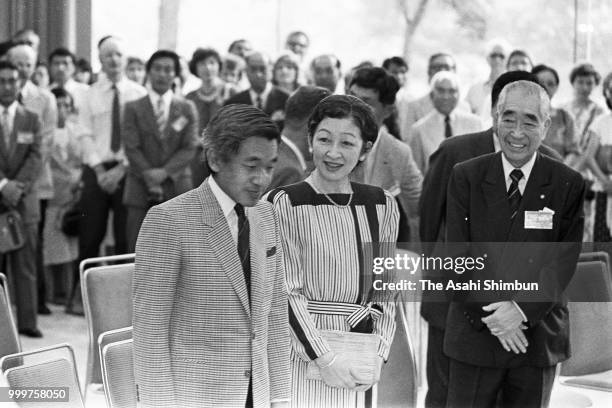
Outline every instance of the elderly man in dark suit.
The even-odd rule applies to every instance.
[[[42,333],[37,329],[37,288],[36,265],[37,224],[40,216],[38,198],[33,186],[42,169],[41,150],[41,123],[39,117],[33,112],[25,108],[16,101],[19,90],[19,79],[17,67],[10,62],[0,60],[0,213],[15,209],[22,218],[25,232],[25,244],[21,249],[5,254],[0,254],[0,270],[4,270],[8,264],[9,277],[15,290],[15,298],[17,305],[18,329],[21,334],[31,337],[41,337]]]
[[[456,137],[445,140],[430,158],[429,170],[425,178],[419,206],[420,222],[420,235],[424,255],[435,256],[441,249],[438,244],[444,240],[447,198],[447,186],[453,168],[456,164],[478,156],[499,151],[499,142],[493,128],[485,131]],[[435,292],[424,292],[421,310],[422,315],[429,325],[428,334],[427,369],[428,390],[425,402],[426,407],[445,407],[448,381],[448,358],[442,353],[443,341],[448,305],[446,299]],[[502,74],[492,87],[492,110],[495,110],[500,92],[507,84],[520,80],[526,80],[537,83],[537,78],[528,72],[516,71]],[[552,149],[542,144],[538,150],[545,155],[561,160],[560,156]],[[437,279],[428,271],[423,271],[425,279]]]
[[[272,120],[282,120],[284,116],[284,110],[285,104],[288,98],[288,94],[273,86],[271,82],[272,76],[272,66],[270,58],[262,52],[254,51],[249,53],[245,56],[246,68],[246,72],[250,85],[250,89],[237,94],[227,100],[224,105],[235,104],[245,104],[255,106],[274,118]]]
[[[490,279],[511,283],[505,287],[469,287],[455,292],[449,309],[444,339],[444,351],[450,358],[447,406],[495,407],[498,400],[505,407],[547,407],[555,375],[555,365],[569,357],[569,324],[567,304],[562,293],[573,276],[581,246],[584,222],[583,207],[585,184],[581,175],[565,165],[537,151],[550,126],[550,101],[544,89],[531,81],[517,81],[503,88],[493,116],[501,152],[489,154],[455,165],[448,187],[446,237],[451,253],[461,256],[486,257],[485,269],[468,271],[461,275],[447,272],[445,281],[480,282]],[[538,286],[526,288],[521,285],[534,283]]]
[[[208,125],[205,136],[205,151],[212,175],[198,187],[150,210],[142,226],[136,248],[136,267],[133,287],[134,367],[142,407],[287,407],[290,396],[289,339],[288,311],[283,256],[278,225],[271,204],[259,199],[272,177],[280,136],[276,125],[260,110],[248,105],[230,105],[220,109]]]
[[[189,165],[196,152],[198,121],[194,105],[182,97],[174,95],[171,88],[174,78],[180,74],[181,67],[177,54],[171,51],[159,50],[152,55],[146,65],[147,74],[151,85],[148,95],[126,104],[122,132],[125,151],[129,162],[123,201],[128,211],[126,230],[128,251],[133,253],[141,224],[149,208],[185,192],[192,188],[191,173]]]

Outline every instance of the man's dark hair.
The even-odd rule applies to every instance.
[[[142,66],[143,68],[145,65],[145,63],[141,58],[133,56],[129,56],[127,59],[126,66],[136,63]]]
[[[240,43],[244,42],[248,42],[248,40],[243,38],[242,39],[238,39],[232,42],[228,48],[228,52],[231,52],[233,48],[239,44]]]
[[[10,69],[11,70],[18,71],[18,69],[16,65],[11,62],[7,60],[0,60],[0,70]]]
[[[173,62],[175,73],[175,77],[179,77],[181,73],[181,66],[180,62],[179,57],[175,52],[168,50],[159,50],[154,52],[149,59],[146,64],[146,72],[149,72],[155,60],[163,58],[170,58]]]
[[[526,58],[528,59],[531,66],[533,66],[533,64],[532,60],[530,56],[526,51],[519,49],[515,49],[508,55],[506,66],[508,67],[512,58],[517,57],[521,57]]]
[[[119,37],[112,35],[105,35],[107,36],[104,36],[98,41],[97,46],[98,50],[103,44],[103,43],[110,39],[119,39]]]
[[[325,88],[314,86],[300,86],[288,99],[285,106],[285,126],[290,127],[298,127],[308,120],[316,105],[325,98],[331,95],[331,92]]]
[[[72,94],[62,87],[56,87],[50,90],[50,92],[54,95],[56,99],[63,98],[69,98],[72,107],[74,104],[74,100]]]
[[[522,80],[533,82],[539,85],[537,78],[534,74],[526,71],[512,71],[502,74],[494,83],[492,89],[492,107],[496,106],[501,92],[504,87],[510,83]]]
[[[219,72],[221,72],[223,66],[223,62],[221,57],[219,53],[215,49],[211,48],[197,48],[194,52],[190,61],[189,62],[189,70],[193,75],[198,76],[197,71],[197,66],[200,62],[205,60],[210,57],[213,57],[218,62],[219,68]]]
[[[577,77],[584,77],[593,76],[596,85],[600,85],[599,84],[601,80],[601,76],[597,70],[596,70],[592,64],[588,63],[584,63],[578,65],[574,67],[570,73],[570,82],[572,85]]]
[[[71,51],[64,47],[60,47],[55,49],[49,54],[48,59],[49,64],[51,64],[53,60],[54,57],[69,57],[74,65],[76,62],[76,58],[74,54]]]
[[[270,118],[267,114],[251,105],[241,104],[230,104],[219,109],[210,121],[205,129],[203,134],[204,144],[204,151],[211,150],[224,161],[227,162],[231,156],[237,154],[241,144],[245,140],[251,137],[262,137],[269,140],[275,140],[280,143],[280,133],[278,127]]]
[[[429,57],[428,64],[428,69],[430,68],[434,60],[440,57],[448,57],[453,60],[453,64],[456,64],[454,57],[450,54],[445,52],[439,52],[434,54],[433,54]]]
[[[557,71],[553,68],[544,64],[539,64],[532,68],[531,73],[535,75],[536,75],[541,72],[550,72],[553,76],[555,79],[557,85],[559,85],[560,81],[560,79]]]
[[[287,42],[292,37],[300,35],[305,37],[307,41],[307,45],[308,47],[310,43],[310,39],[309,37],[305,32],[301,31],[292,31],[287,37]]]
[[[389,69],[392,64],[404,67],[405,67],[407,71],[409,68],[407,62],[401,57],[397,56],[393,56],[384,60],[382,66],[384,69],[389,70]]]
[[[312,139],[319,125],[325,118],[342,119],[347,118],[351,119],[360,130],[361,137],[365,146],[368,141],[374,143],[378,135],[378,127],[375,115],[373,109],[359,98],[348,95],[331,95],[322,100],[315,108],[308,122],[309,138]]]
[[[371,68],[362,68],[355,71],[349,84],[349,88],[354,85],[368,89],[372,89],[378,92],[380,102],[385,105],[390,105],[395,103],[396,94],[399,89],[399,85],[396,79],[384,69],[379,67],[373,67]]]

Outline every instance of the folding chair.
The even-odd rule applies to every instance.
[[[111,343],[105,345],[102,351],[102,369],[105,394],[108,408],[135,408],[137,405],[137,396],[133,362],[133,340],[129,339]]]
[[[108,344],[124,340],[132,339],[133,331],[132,325],[128,327],[120,328],[121,329],[110,330],[100,334],[98,337],[98,348],[100,359],[102,359],[102,351],[104,347]],[[101,367],[104,364],[100,360]]]
[[[77,374],[74,352],[71,346],[65,343],[30,351],[17,353],[5,356],[0,361],[0,368],[9,386],[14,388],[23,387],[43,388],[50,387],[67,387],[67,401],[51,403],[45,401],[44,406],[58,406],[72,408],[84,408],[83,398]],[[22,402],[19,406],[40,406],[42,402]]]
[[[403,305],[397,302],[396,309],[396,331],[387,362],[383,367],[380,380],[376,387],[375,395],[374,397],[379,408],[407,407],[411,408],[417,406],[418,378],[414,351],[410,336],[408,323]]]
[[[19,337],[12,309],[8,287],[8,283],[4,274],[0,273],[0,353],[0,357],[10,354],[19,353],[21,349]]]
[[[92,383],[102,384],[99,353],[97,341],[100,334],[107,331],[132,326],[132,278],[135,264],[131,263],[88,268],[84,271],[81,282],[85,315],[88,325],[89,343],[85,389]]]
[[[601,261],[579,262],[575,275],[568,287],[567,293],[570,301],[568,305],[570,325],[570,342],[572,354],[569,359],[561,363],[560,375],[565,376],[572,376],[573,378],[562,379],[562,384],[586,388],[594,388],[612,392],[612,284],[609,270],[605,262]],[[589,302],[581,301],[572,303],[572,299],[585,300],[593,299]]]

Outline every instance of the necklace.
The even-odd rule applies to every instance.
[[[343,205],[339,204],[332,199],[328,194],[322,191],[316,186],[312,177],[309,177],[311,186],[313,187],[316,192],[321,194],[325,196],[328,201],[335,206],[339,208],[345,208],[349,207],[351,203],[353,198],[354,192],[349,193],[349,198],[347,203]]]

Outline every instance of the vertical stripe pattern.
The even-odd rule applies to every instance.
[[[367,300],[371,278],[365,279],[372,254],[372,249],[361,244],[372,242],[372,236],[377,234],[381,242],[396,242],[399,214],[396,201],[390,194],[374,187],[353,183],[354,196],[349,207],[337,207],[322,195],[315,193],[306,181],[273,192],[267,197],[273,204],[278,217],[283,244],[286,277],[289,294],[289,314],[292,339],[292,407],[363,407],[364,393],[328,387],[324,382],[305,379],[308,362],[329,351],[329,346],[319,333],[321,329],[351,331],[344,315],[308,313],[308,301],[356,303]],[[379,347],[379,355],[386,359],[395,329],[395,308],[393,302],[382,302],[374,306],[383,312],[381,317],[373,321],[373,332],[382,337]],[[378,234],[371,233],[366,208],[375,209],[372,213],[377,215]],[[339,204],[348,202],[348,194],[332,194],[332,199]]]

